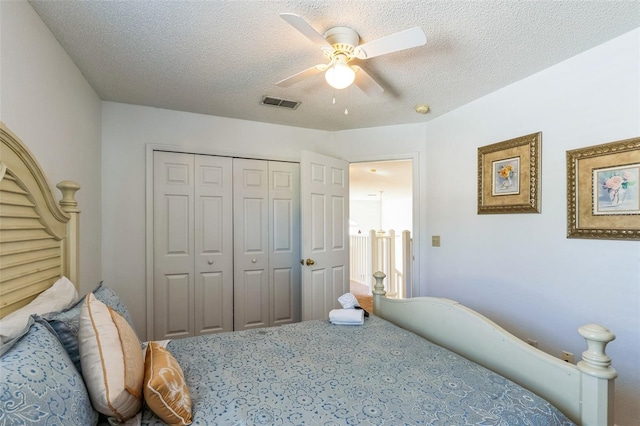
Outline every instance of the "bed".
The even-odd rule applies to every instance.
[[[187,407],[193,424],[247,425],[260,424],[393,424],[468,424],[613,425],[613,391],[616,372],[604,348],[616,336],[601,325],[588,324],[578,329],[587,346],[578,365],[565,363],[526,344],[485,317],[452,300],[433,298],[392,299],[385,296],[383,273],[375,273],[374,311],[362,326],[336,326],[323,319],[277,327],[157,342],[140,342],[126,330],[133,330],[126,306],[109,287],[100,284],[93,292],[49,313],[31,307],[65,277],[78,286],[78,205],[73,196],[80,186],[68,180],[57,185],[63,194],[58,207],[42,170],[28,148],[0,122],[1,149],[0,164],[0,312],[1,322],[25,311],[28,315],[20,331],[0,346],[0,424],[95,424],[106,419],[95,410],[103,403],[94,395],[99,367],[79,359],[77,346],[88,340],[79,330],[78,321],[95,320],[99,314],[112,319],[121,346],[119,354],[126,381],[141,369],[137,352],[141,352],[143,393],[126,386],[124,408],[136,413],[127,422],[146,424],[182,423],[180,409]],[[156,360],[178,377],[169,392],[179,405],[174,407],[165,394],[147,392]]]

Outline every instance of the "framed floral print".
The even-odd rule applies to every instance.
[[[589,147],[567,151],[567,188],[568,238],[620,239],[640,240],[640,137]]]
[[[478,148],[478,214],[527,213],[540,213],[541,209],[540,175],[541,167],[541,132],[528,135]]]

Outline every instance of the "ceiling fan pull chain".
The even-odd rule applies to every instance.
[[[344,115],[348,115],[349,114],[348,109],[349,93],[350,87],[348,87],[344,90],[345,96],[345,108]]]

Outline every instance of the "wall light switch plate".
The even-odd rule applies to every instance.
[[[440,236],[432,236],[432,246],[435,247],[440,247]]]

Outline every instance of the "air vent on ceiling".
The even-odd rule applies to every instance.
[[[301,102],[297,101],[288,100],[267,96],[263,96],[261,103],[262,105],[275,106],[281,107],[294,110],[299,106]]]

